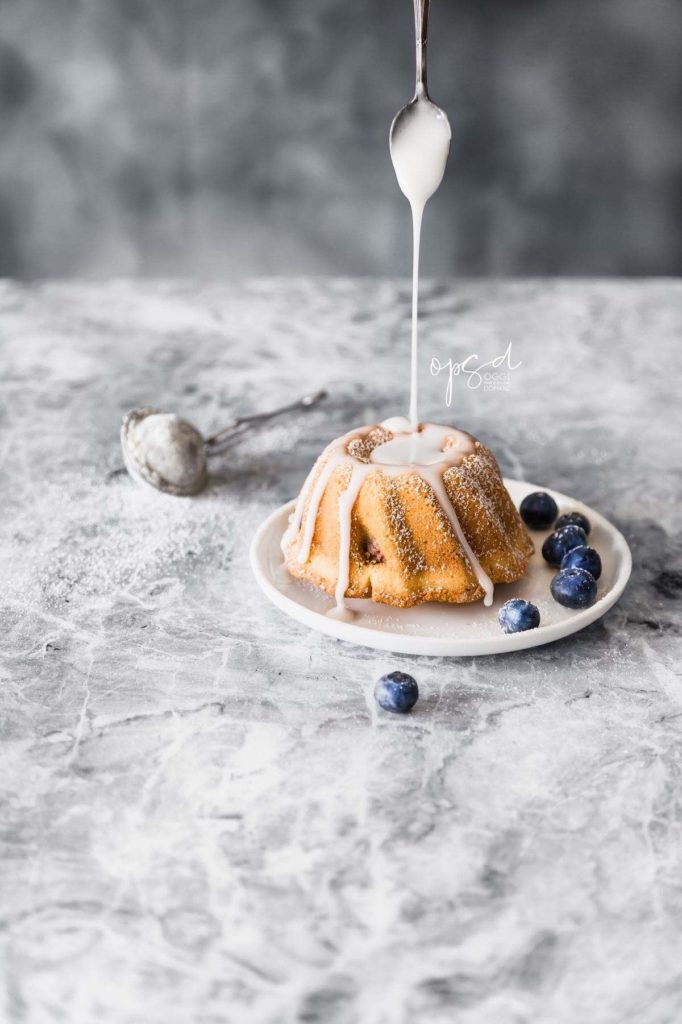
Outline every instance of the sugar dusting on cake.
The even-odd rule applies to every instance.
[[[425,423],[413,431],[408,420],[396,416],[377,425],[370,425],[348,433],[330,444],[325,450],[306,480],[282,541],[282,548],[287,558],[292,544],[297,543],[296,560],[303,566],[310,557],[319,507],[326,488],[335,473],[342,469],[348,480],[339,497],[339,551],[333,616],[347,621],[351,616],[346,601],[351,565],[351,524],[353,508],[363,483],[372,475],[379,474],[389,478],[412,476],[423,490],[428,501],[435,502],[439,517],[439,529],[455,538],[471,571],[484,595],[484,605],[492,605],[494,589],[492,581],[481,565],[462,527],[444,480],[445,473],[461,466],[465,459],[475,454],[478,444],[472,436],[456,429]],[[410,571],[416,574],[426,569],[425,560],[415,545],[401,505],[395,498],[389,506],[397,544]]]

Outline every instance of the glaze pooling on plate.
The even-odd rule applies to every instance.
[[[296,566],[305,566],[311,556],[321,503],[330,485],[338,478],[344,478],[338,497],[338,560],[334,590],[335,607],[329,614],[347,620],[351,614],[346,604],[351,568],[351,539],[354,507],[365,481],[377,476],[405,484],[406,479],[417,478],[411,489],[421,491],[420,499],[428,513],[434,506],[442,515],[435,520],[435,528],[441,531],[435,541],[443,547],[443,562],[452,547],[453,537],[467,574],[475,578],[475,585],[462,596],[443,595],[442,600],[463,601],[483,599],[486,606],[492,605],[494,590],[493,580],[482,564],[461,522],[444,480],[447,471],[461,468],[467,459],[477,458],[484,464],[471,463],[474,486],[479,502],[494,505],[485,489],[492,491],[498,506],[504,504],[504,509],[494,508],[487,515],[511,520],[511,531],[518,549],[512,569],[500,570],[503,583],[519,578],[525,570],[532,545],[504,488],[493,456],[469,434],[453,428],[427,423],[414,432],[407,418],[395,417],[376,425],[369,425],[347,433],[327,446],[305,482],[281,545],[289,568],[297,576]],[[409,529],[404,521],[404,510],[396,500],[390,511],[393,521],[409,540]],[[384,561],[380,550],[372,551],[373,541],[367,540],[367,562]],[[429,567],[415,555],[410,568],[415,577]],[[430,593],[424,600],[439,600],[438,593]],[[393,603],[387,596],[374,596],[375,600]],[[504,533],[498,523],[496,538]]]

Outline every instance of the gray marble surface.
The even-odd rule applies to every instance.
[[[263,603],[251,579],[246,550],[254,528],[269,510],[294,494],[322,444],[354,423],[402,411],[406,402],[409,291],[405,282],[300,281],[238,284],[3,285],[0,289],[1,443],[0,647],[2,654],[0,881],[3,1022],[85,1024],[285,1024],[674,1024],[682,1019],[682,690],[680,663],[682,417],[680,413],[682,289],[680,282],[428,283],[424,285],[422,371],[424,414],[457,422],[493,445],[506,472],[577,495],[616,521],[631,544],[636,568],[624,598],[601,622],[556,645],[496,658],[430,661],[354,648],[308,632]],[[263,431],[217,463],[208,493],[196,499],[165,499],[117,474],[119,421],[126,408],[147,402],[181,410],[208,431],[239,411],[263,408],[323,384],[332,392],[327,408]],[[429,358],[495,357],[510,341],[519,367],[499,392],[455,384],[452,409],[444,408],[444,378],[429,377]],[[375,713],[368,695],[375,677],[397,666],[417,675],[423,699],[406,720]]]

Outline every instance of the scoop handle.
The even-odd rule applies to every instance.
[[[267,412],[251,414],[239,417],[222,430],[206,439],[205,444],[208,453],[218,450],[222,445],[228,443],[236,436],[240,435],[251,426],[258,425],[269,421],[285,413],[292,411],[311,408],[327,397],[327,393],[324,389],[303,397],[296,401]]]

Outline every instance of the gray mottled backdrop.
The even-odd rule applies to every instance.
[[[412,77],[412,15],[410,0],[0,0],[0,273],[21,276],[143,274],[339,273],[392,274],[408,271],[409,215],[392,173],[386,144],[390,117],[409,96]],[[667,274],[680,272],[680,229],[675,207],[681,187],[678,122],[682,79],[682,7],[674,0],[433,0],[430,79],[434,97],[451,115],[455,144],[448,175],[427,219],[425,271],[439,274]]]

